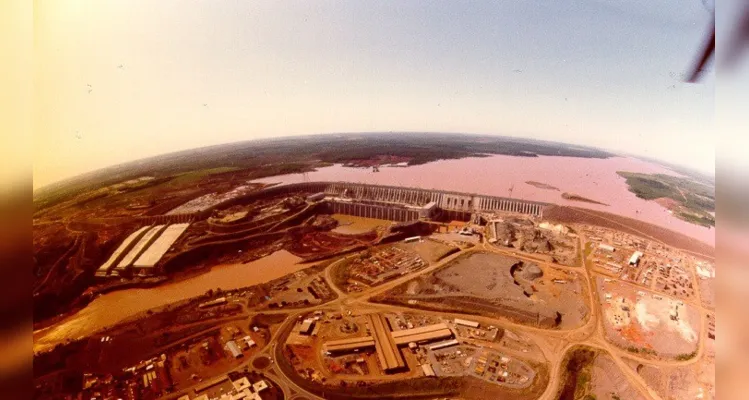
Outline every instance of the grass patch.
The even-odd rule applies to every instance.
[[[708,227],[716,225],[714,219],[709,213],[715,211],[715,187],[686,178],[681,178],[663,174],[645,174],[620,171],[616,173],[625,178],[629,191],[633,193],[639,198],[647,200],[653,200],[661,198],[668,198],[676,202],[680,205],[673,210],[676,217],[690,223]]]
[[[694,352],[688,353],[678,355],[676,358],[677,361],[685,361],[693,359],[697,355],[697,351],[695,350]]]
[[[215,174],[229,172],[239,170],[235,167],[217,167],[214,168],[195,170],[178,174],[167,184],[173,186],[181,186],[191,182],[197,181],[210,175]]]

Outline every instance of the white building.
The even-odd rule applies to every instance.
[[[455,324],[469,327],[473,328],[477,328],[479,327],[479,323],[477,322],[463,319],[455,318],[454,321]]]
[[[598,247],[599,249],[611,252],[614,252],[615,250],[616,249],[612,246],[607,244],[601,243],[600,243]]]
[[[644,254],[638,251],[635,251],[632,255],[629,261],[629,265],[636,265],[638,264],[640,259],[643,255]]]

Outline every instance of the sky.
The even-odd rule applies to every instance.
[[[714,116],[715,110],[715,74],[710,70],[700,84],[683,83],[683,77],[698,55],[712,16],[701,0],[632,0],[417,2],[387,1],[303,1],[36,0],[34,20],[33,167],[35,188],[92,170],[150,156],[202,146],[260,138],[336,132],[396,131],[456,132],[517,136],[588,145],[660,159],[712,173],[715,162]]]

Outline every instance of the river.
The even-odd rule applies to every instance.
[[[201,295],[210,289],[230,290],[250,286],[269,281],[308,267],[314,264],[299,263],[301,259],[282,249],[256,261],[243,264],[237,264],[214,266],[209,272],[186,279],[168,283],[152,288],[119,290],[99,296],[85,307],[57,324],[34,332],[34,351],[37,352],[51,347],[68,339],[74,339],[87,336],[149,309],[155,308]]]
[[[659,173],[677,176],[681,175],[659,165],[630,157],[615,157],[604,159],[546,156],[532,157],[519,157],[499,155],[485,157],[472,157],[454,160],[443,160],[409,167],[397,166],[382,166],[377,173],[370,168],[357,168],[345,167],[339,164],[318,169],[306,174],[291,174],[264,178],[252,182],[273,183],[295,183],[308,181],[337,181],[457,191],[507,197],[512,187],[512,198],[541,201],[608,212],[652,223],[684,234],[714,246],[715,242],[714,230],[686,222],[675,217],[659,204],[638,198],[629,191],[624,179],[616,171],[647,173]],[[608,205],[568,200],[561,198],[563,192],[573,193]],[[538,188],[525,182],[533,181],[555,186],[560,191]]]

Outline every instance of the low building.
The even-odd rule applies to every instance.
[[[643,255],[644,254],[638,251],[635,251],[632,255],[629,260],[629,265],[636,265],[639,263],[640,259]]]
[[[429,350],[432,351],[457,345],[459,344],[458,340],[454,339],[450,340],[434,344],[429,347]]]
[[[261,391],[266,389],[269,387],[265,381],[263,380],[259,380],[261,381],[258,381],[253,384],[253,388],[255,392],[261,392]]]
[[[479,323],[474,321],[471,321],[463,319],[455,318],[454,321],[455,324],[474,328],[478,328],[479,327]]]
[[[310,335],[314,327],[315,323],[316,322],[312,319],[304,319],[300,327],[299,333],[305,335]]]
[[[323,350],[329,353],[347,353],[370,347],[375,347],[375,342],[373,336],[366,336],[354,338],[330,341],[324,344]]]
[[[601,243],[598,246],[599,249],[611,252],[614,252],[615,250],[616,249],[612,246],[607,244]]]
[[[422,370],[424,374],[424,376],[430,377],[435,376],[435,374],[434,370],[431,365],[432,364],[426,363],[421,365]]]
[[[227,301],[226,297],[221,297],[210,301],[199,304],[198,308],[206,308],[219,305],[223,305],[227,303]]]
[[[232,355],[232,356],[236,358],[240,358],[244,356],[237,344],[232,340],[231,340],[226,343],[226,347]]]
[[[243,377],[240,379],[232,382],[232,384],[234,388],[237,392],[243,391],[244,389],[251,388],[252,386],[247,377]]]
[[[421,238],[420,236],[413,236],[415,237],[411,237],[404,239],[404,242],[407,243],[417,242],[422,239]]]

